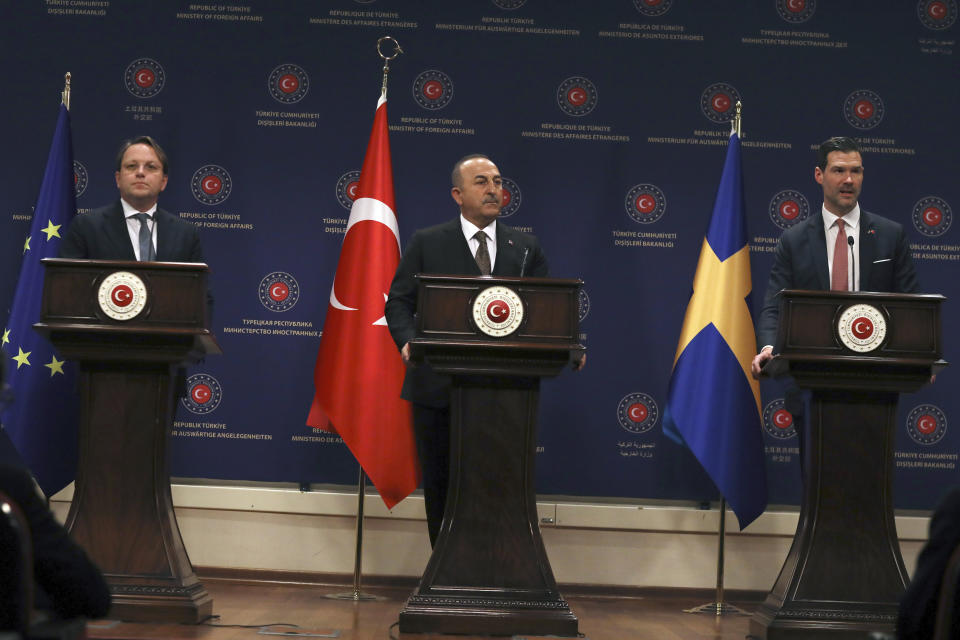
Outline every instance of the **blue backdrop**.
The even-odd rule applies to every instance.
[[[956,54],[957,0],[695,2],[688,0],[621,0],[598,3],[544,0],[368,0],[122,3],[117,0],[0,0],[0,85],[5,88],[0,121],[0,304],[8,308],[55,120],[64,71],[73,72],[73,125],[79,209],[87,210],[115,200],[113,156],[122,137],[151,134],[165,146],[173,166],[160,206],[200,225],[216,299],[214,328],[226,354],[191,370],[191,385],[211,389],[210,401],[181,401],[172,440],[172,473],[180,477],[354,484],[357,464],[337,438],[303,426],[313,393],[312,370],[354,183],[368,138],[381,79],[376,40],[390,33],[406,51],[392,65],[388,105],[401,237],[456,215],[447,177],[453,161],[470,151],[490,154],[507,180],[506,222],[539,235],[555,276],[583,278],[582,341],[590,351],[587,370],[543,383],[537,489],[542,494],[707,500],[717,495],[692,455],[663,436],[660,421],[672,361],[699,251],[722,168],[733,102],[744,104],[743,160],[756,307],[762,299],[775,241],[785,227],[820,211],[821,191],[813,179],[816,143],[832,135],[853,135],[863,143],[866,172],[861,204],[906,226],[924,289],[952,297],[958,288],[960,250],[950,208],[960,202],[956,177],[960,86]],[[929,509],[947,485],[956,483],[960,430],[948,424],[958,403],[954,373],[946,371],[936,385],[901,399],[897,430],[896,506]],[[776,382],[762,383],[771,504],[799,501],[798,446]],[[943,315],[947,347],[959,313],[951,300]]]

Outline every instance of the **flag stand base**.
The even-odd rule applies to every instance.
[[[715,602],[710,603],[683,610],[684,613],[700,613],[713,614],[717,616],[730,615],[752,615],[751,613],[723,601],[724,595],[724,587],[723,583],[724,569],[725,529],[726,500],[722,495],[719,507],[720,515],[718,537],[718,556],[716,598]]]
[[[358,492],[358,499],[356,533],[355,556],[354,578],[352,591],[326,594],[326,598],[338,600],[347,600],[359,602],[385,600],[384,597],[362,592],[360,587],[362,566],[363,528],[365,489],[366,476],[362,466],[359,471]]]

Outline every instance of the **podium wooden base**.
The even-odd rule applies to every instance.
[[[166,441],[172,418],[174,366],[168,364],[86,363],[81,366],[82,409],[81,414],[80,461],[73,501],[66,521],[69,532],[103,571],[115,600],[108,616],[122,620],[197,623],[212,614],[212,599],[196,577],[183,543],[173,509],[166,455]]]
[[[814,390],[802,446],[804,490],[797,532],[776,584],[750,623],[750,637],[766,640],[864,638],[869,631],[894,632],[898,603],[908,582],[895,527],[892,492],[893,454],[897,399],[896,393]]]
[[[573,637],[578,636],[578,621],[563,599],[540,602],[515,603],[512,607],[507,600],[475,598],[449,598],[413,595],[408,601],[400,616],[400,633],[437,633],[483,635],[525,635]]]
[[[534,488],[534,466],[539,385],[539,378],[499,376],[454,376],[451,407],[451,468],[446,509],[438,539],[419,586],[399,615],[400,633],[439,633],[577,636],[579,622],[558,592],[539,529]]]
[[[193,584],[185,586],[174,580],[164,581],[141,577],[131,580],[131,576],[120,576],[107,574],[105,577],[110,585],[113,601],[109,617],[115,619],[134,622],[158,622],[188,624],[199,623],[212,615],[213,601],[203,585],[194,577]]]

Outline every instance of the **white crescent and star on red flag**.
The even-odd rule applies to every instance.
[[[343,243],[346,247],[346,240],[352,230],[358,223],[368,221],[382,224],[392,233],[397,243],[398,257],[401,251],[401,246],[397,218],[391,207],[380,198],[366,196],[356,198],[352,204]],[[330,295],[329,303],[333,308],[343,311],[357,311],[360,309],[348,306],[341,302],[337,294],[336,279],[335,275]],[[383,315],[371,324],[375,326],[387,326],[385,315]],[[384,106],[386,101],[382,95],[378,104],[378,110]],[[380,185],[373,185],[374,195],[380,195]],[[341,292],[345,299],[354,299],[349,292]],[[387,299],[387,293],[383,292],[384,303]],[[386,198],[392,200],[391,196]]]

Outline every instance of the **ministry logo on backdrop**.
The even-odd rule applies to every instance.
[[[294,307],[299,299],[300,292],[299,285],[294,277],[289,273],[278,271],[267,275],[261,280],[258,290],[259,298],[264,307],[271,311],[278,312],[284,312]]]
[[[720,82],[709,86],[701,93],[700,104],[702,113],[710,120],[716,123],[721,124],[730,122],[734,118],[736,102],[741,101],[741,96],[737,89],[728,83]]]
[[[642,224],[649,224],[657,221],[665,214],[666,202],[664,193],[656,185],[644,183],[633,186],[626,194],[624,204],[627,214],[635,221]]]
[[[218,205],[228,198],[232,190],[232,180],[229,173],[222,167],[210,163],[200,168],[193,175],[191,181],[191,191],[196,200],[206,205]]]
[[[792,23],[800,23],[805,22],[811,18],[816,10],[816,0],[776,0],[776,8],[778,13],[783,20]]]
[[[516,182],[511,179],[506,177],[502,177],[502,205],[499,217],[504,218],[511,216],[520,208],[522,197],[520,189]]]
[[[617,410],[617,418],[622,428],[629,432],[636,434],[642,434],[651,430],[657,423],[659,416],[659,411],[656,401],[648,393],[636,392],[627,395],[620,400]]]
[[[772,437],[779,440],[785,440],[793,437],[797,434],[793,416],[785,407],[784,399],[780,398],[772,401],[764,407],[763,416],[763,424],[765,432]]]
[[[775,194],[771,200],[768,209],[769,217],[775,225],[784,230],[807,218],[810,213],[810,204],[804,195],[795,189],[785,189]]]
[[[222,399],[222,388],[218,380],[209,374],[194,374],[187,378],[186,385],[186,394],[181,397],[181,403],[184,408],[195,414],[204,415],[213,412],[219,405]]]
[[[157,95],[162,89],[165,83],[165,73],[161,65],[153,59],[147,58],[140,58],[129,63],[124,72],[124,82],[128,91],[137,98],[151,98]]]
[[[921,445],[931,445],[940,441],[946,433],[947,427],[947,421],[944,412],[937,406],[930,404],[922,404],[914,408],[908,415],[906,421],[907,433],[912,440]]]
[[[454,87],[452,81],[448,75],[438,70],[428,70],[419,74],[414,81],[412,90],[414,99],[418,105],[429,110],[440,110],[449,104],[453,97]]]
[[[268,78],[268,88],[272,97],[280,103],[291,104],[298,102],[304,98],[308,92],[310,85],[309,76],[303,68],[294,64],[286,63],[278,66],[272,70]]]
[[[843,116],[851,126],[861,130],[868,130],[877,126],[881,121],[885,113],[885,108],[882,100],[878,94],[870,90],[863,89],[854,91],[848,95],[843,104]]]
[[[596,107],[598,100],[598,93],[595,85],[587,78],[580,76],[573,76],[563,81],[558,87],[556,97],[558,105],[563,112],[572,116],[583,116],[588,114]]]
[[[75,197],[80,197],[85,191],[88,185],[88,172],[84,165],[77,161],[73,161],[73,165],[74,177]]]
[[[952,221],[952,211],[949,205],[944,199],[934,196],[928,196],[919,200],[914,206],[912,212],[912,219],[914,226],[920,233],[929,237],[934,237],[942,235],[950,228]]]
[[[674,0],[633,0],[633,3],[638,12],[649,17],[655,17],[665,14],[672,6]]]
[[[958,9],[956,0],[920,0],[917,5],[918,18],[923,25],[929,29],[934,30],[944,30],[950,27],[955,23],[958,13]]]
[[[344,209],[350,210],[357,197],[361,172],[358,170],[353,170],[347,172],[340,177],[336,186],[336,196],[338,201]]]
[[[527,0],[492,0],[494,5],[501,9],[510,10],[516,9],[521,7],[525,4]]]

